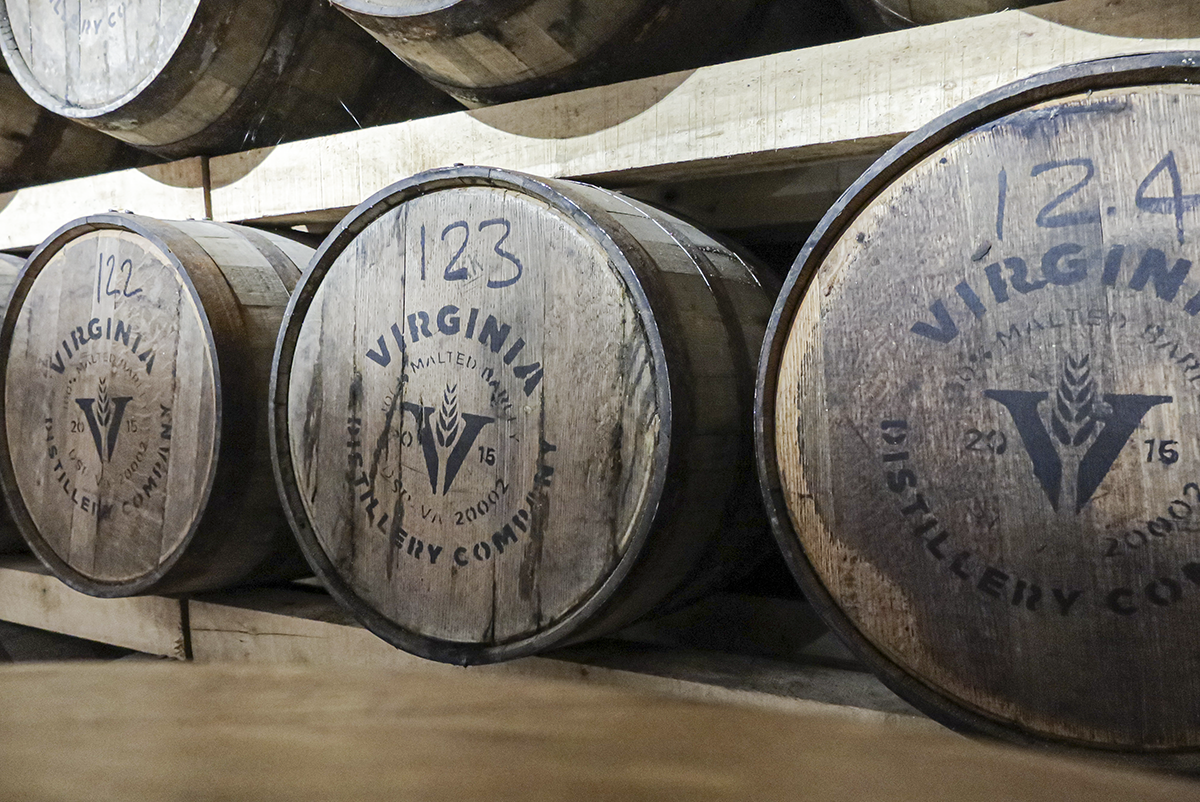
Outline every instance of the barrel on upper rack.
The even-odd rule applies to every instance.
[[[435,170],[394,185],[363,203],[325,240],[294,296],[278,343],[273,381],[273,455],[288,514],[311,566],[335,596],[376,634],[410,652],[445,662],[485,663],[521,656],[604,632],[734,577],[771,549],[760,502],[754,490],[749,430],[755,358],[773,298],[740,255],[684,223],[627,198],[586,185],[479,167]]]
[[[70,3],[41,0],[0,0],[0,50],[24,90],[44,108],[161,156],[176,157],[233,151],[418,116],[455,107],[451,101],[433,90],[322,0],[178,0],[174,2]]]
[[[29,99],[0,61],[0,192],[33,185],[134,166],[151,158],[110,138],[48,112]]]
[[[756,419],[760,474],[778,538],[809,599],[899,694],[952,726],[1015,740],[1070,745],[1195,764],[1200,748],[1200,450],[1194,434],[1200,422],[1200,219],[1200,74],[1195,53],[1120,58],[1068,67],[1004,88],[954,110],[903,141],[865,174],[827,215],[801,253],[776,308],[760,366]]]
[[[304,564],[289,533],[271,477],[267,404],[272,348],[289,294],[312,250],[289,239],[252,229],[204,221],[165,222],[127,214],[107,214],[79,219],[60,228],[33,253],[16,287],[0,335],[0,478],[11,512],[30,547],[55,575],[77,590],[98,596],[205,590],[293,573]]]
[[[868,31],[889,30],[942,22],[1037,4],[1038,0],[842,0],[850,11]]]
[[[24,264],[24,259],[10,254],[0,253],[0,317],[7,308],[7,302],[20,271]],[[7,553],[24,550],[24,543],[18,531],[7,513],[7,508],[0,507],[0,553]]]
[[[334,4],[430,81],[469,105],[488,105],[695,66],[741,38],[761,0],[486,0],[449,0],[445,2],[405,2],[401,0],[333,0]]]

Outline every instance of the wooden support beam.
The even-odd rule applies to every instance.
[[[396,180],[429,168],[460,163],[494,165],[550,177],[580,177],[618,188],[665,180],[761,171],[808,161],[876,154],[939,114],[990,89],[1066,63],[1151,50],[1200,49],[1200,1],[1127,0],[1116,5],[1105,0],[1066,0],[1050,5],[977,17],[594,89],[347,133],[212,159],[212,203],[216,219],[300,223],[331,219]]]
[[[162,219],[180,220],[205,218],[209,215],[202,158],[191,159],[37,186],[0,194],[0,249],[33,248],[60,227],[78,217],[114,210],[127,210]]]
[[[395,649],[359,625],[324,593],[275,588],[211,595],[190,600],[189,607],[192,655],[197,662],[238,662],[387,667],[416,672],[492,674],[549,677],[644,690],[676,697],[730,702],[790,710],[813,710],[835,705],[857,708],[867,715],[914,715],[914,711],[868,673],[816,664],[606,640],[561,649],[545,656],[465,669],[424,660]]]
[[[0,559],[0,620],[171,658],[184,659],[187,651],[182,603],[177,599],[150,596],[119,599],[100,599],[78,593],[47,573],[31,556],[7,556]]]

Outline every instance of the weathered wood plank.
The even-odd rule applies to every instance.
[[[866,717],[917,714],[869,674],[796,661],[765,660],[707,651],[639,647],[606,641],[558,650],[550,655],[464,669],[418,658],[395,648],[370,633],[324,593],[275,588],[201,596],[189,601],[192,655],[197,662],[231,662],[358,667],[386,667],[445,676],[523,676],[578,680],[589,684],[629,688],[689,699],[728,702],[795,711],[830,710],[829,705],[845,706]]]
[[[213,214],[228,221],[273,218],[303,223],[306,216],[351,207],[401,177],[434,167],[458,163],[494,164],[549,177],[583,177],[618,187],[664,178],[754,171],[796,162],[879,152],[940,113],[987,90],[1061,64],[1146,50],[1200,48],[1200,2],[1135,0],[1110,7],[1104,0],[1066,0],[1046,6],[1007,12],[589,90],[301,142],[213,159]]]
[[[172,219],[198,219],[208,217],[203,162],[200,157],[180,161],[37,186],[0,194],[0,249],[33,248],[66,222],[75,218],[112,210],[124,210]]]
[[[556,802],[563,799],[614,800],[687,799],[699,802],[887,800],[917,802],[928,800],[1039,802],[1192,802],[1200,798],[1200,787],[1186,779],[1139,774],[1050,755],[1020,753],[930,730],[919,724],[808,711],[800,714],[686,702],[657,695],[540,679],[417,675],[384,670],[275,666],[185,665],[160,663],[11,667],[0,672],[0,757],[7,769],[1,784],[10,798],[43,801],[88,798],[142,800],[183,799],[282,802],[311,798],[334,802],[395,797],[445,802],[484,798],[501,802]]]
[[[760,431],[770,434],[760,453],[777,531],[808,597],[867,662],[914,703],[961,728],[1015,739],[1073,745],[1195,766],[1200,760],[1196,607],[1200,575],[1195,540],[1200,459],[1191,436],[1200,418],[1195,316],[1200,310],[1195,228],[1200,69],[1190,55],[1152,54],[1054,71],[971,102],[914,135],[868,172],[823,221],[793,270],[760,374]]]
[[[177,659],[186,658],[186,637],[180,600],[162,597],[143,597],[124,599],[98,599],[76,592],[51,576],[31,557],[0,557],[0,620]]]

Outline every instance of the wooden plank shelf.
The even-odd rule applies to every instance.
[[[1057,3],[1004,12],[554,96],[328,136],[230,155],[108,174],[0,195],[0,249],[31,248],[58,226],[78,215],[120,207],[165,218],[211,217],[222,221],[314,226],[321,231],[379,189],[422,170],[459,163],[493,165],[550,177],[581,178],[616,189],[735,176],[743,194],[755,194],[754,175],[768,173],[769,191],[784,197],[776,171],[793,172],[803,163],[871,158],[944,111],[995,87],[1066,63],[1146,51],[1200,49],[1200,0],[1065,0]],[[706,222],[721,228],[731,214],[731,227],[752,227],[754,214],[779,217],[772,202],[715,206]],[[845,175],[823,176],[795,174],[791,183],[818,180],[801,194],[824,199],[847,183]]]
[[[106,600],[98,599],[76,592],[52,576],[31,556],[5,556],[0,559],[0,620],[161,656],[184,660],[187,650],[186,604],[178,599],[148,596]]]
[[[718,597],[674,614],[674,621],[647,622],[615,638],[568,647],[545,656],[468,669],[427,661],[397,650],[359,625],[320,588],[303,585],[252,589],[188,598],[146,596],[123,599],[100,599],[78,593],[50,576],[30,556],[0,557],[0,620],[171,658],[208,662],[384,667],[407,672],[461,672],[562,678],[643,690],[682,698],[715,700],[788,710],[818,710],[834,706],[851,708],[854,715],[923,717],[862,669],[839,645],[830,641],[803,602],[732,596]],[[727,630],[739,631],[740,643],[729,643]]]
[[[459,163],[487,164],[549,177],[578,178],[628,192],[736,236],[769,229],[795,243],[878,154],[944,111],[1000,85],[1076,61],[1158,50],[1200,50],[1200,0],[1066,0],[1054,3],[539,99],[340,134],[209,159],[199,158],[0,193],[0,250],[27,252],[68,220],[118,208],[168,219],[201,219],[292,226],[323,232],[375,191],[421,170]],[[789,709],[840,706],[862,715],[919,717],[821,631],[803,602],[724,596],[607,639],[472,672],[568,677],[692,698],[717,699]],[[0,620],[181,660],[386,666],[405,671],[463,671],[400,653],[353,621],[321,590],[292,586],[183,598],[153,597],[106,600],[81,595],[49,576],[30,558],[0,557]]]
[[[1200,45],[1200,6],[1192,0],[1170,3],[1135,0],[1113,5],[1105,0],[1067,0],[1046,6],[988,15],[598,88],[359,131],[216,158],[211,162],[213,213],[221,219],[299,223],[336,215],[396,180],[432,167],[458,163],[494,165],[549,177],[580,178],[615,188],[673,179],[742,174],[793,166],[798,162],[877,154],[941,113],[988,90],[1066,63],[1151,50],[1197,49]]]

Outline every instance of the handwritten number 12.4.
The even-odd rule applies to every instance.
[[[1200,206],[1200,195],[1188,195],[1183,192],[1181,174],[1173,151],[1169,151],[1137,186],[1134,201],[1139,210],[1156,214],[1168,214],[1174,216],[1177,239],[1181,245],[1184,241],[1183,214]],[[1071,168],[1082,169],[1084,173],[1077,181],[1055,197],[1038,211],[1035,220],[1036,225],[1043,228],[1055,228],[1100,223],[1101,217],[1099,209],[1091,208],[1055,213],[1056,209],[1081,191],[1096,176],[1094,161],[1085,157],[1038,164],[1032,168],[1030,175],[1034,177],[1056,170]],[[996,237],[1003,241],[1008,192],[1008,177],[1006,169],[1002,168],[997,175],[997,200]],[[1170,195],[1152,196],[1147,193],[1165,172],[1170,184]]]

